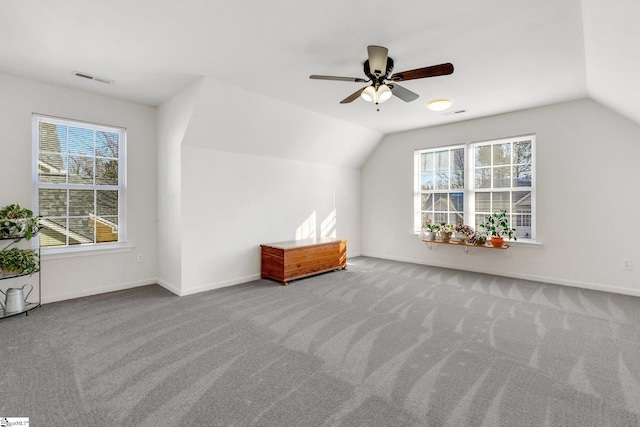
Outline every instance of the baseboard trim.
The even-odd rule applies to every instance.
[[[180,289],[177,287],[161,279],[156,279],[155,283],[169,291],[178,296],[180,296]]]
[[[79,298],[95,295],[128,289],[155,284],[156,284],[158,279],[152,278],[143,280],[113,285],[97,288],[88,289],[84,290],[46,296],[43,296],[41,303],[44,304]]]
[[[178,295],[183,296],[195,294],[207,291],[235,285],[261,279],[261,274],[253,274],[220,282],[216,282],[198,286],[192,288],[182,289]]]
[[[598,283],[574,281],[552,277],[515,273],[497,273],[493,271],[483,269],[469,268],[463,269],[458,265],[454,266],[442,263],[426,262],[422,259],[416,259],[368,253],[363,253],[362,256],[404,262],[452,269],[493,275],[541,282],[579,288],[640,297],[640,290],[631,289],[612,286]]]

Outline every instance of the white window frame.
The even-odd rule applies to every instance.
[[[465,189],[467,185],[466,180],[467,171],[466,168],[466,162],[467,150],[465,145],[456,145],[450,146],[416,150],[414,161],[415,181],[414,186],[415,190],[414,195],[415,199],[414,204],[415,211],[414,216],[414,230],[420,231],[422,224],[422,193],[428,193],[432,194],[441,193],[446,193],[450,195],[453,193],[463,193],[465,207],[467,195]],[[421,155],[427,153],[433,153],[445,151],[451,152],[463,148],[465,157],[465,166],[464,171],[465,177],[464,188],[454,189],[451,188],[443,189],[423,190],[421,176]],[[448,172],[452,173],[452,161],[449,155],[449,168]],[[454,211],[448,210],[447,215],[451,214]],[[436,218],[430,218],[433,222]]]
[[[476,229],[478,225],[475,220],[475,198],[476,192],[506,192],[531,191],[531,232],[529,238],[518,237],[518,242],[531,243],[536,243],[536,134],[525,135],[482,141],[471,142],[461,145],[456,145],[414,150],[414,233],[420,232],[422,222],[421,207],[420,157],[421,153],[455,149],[465,147],[465,176],[464,201],[464,223]],[[515,187],[475,189],[475,147],[508,143],[512,143],[526,140],[531,140],[531,187]],[[510,222],[515,228],[515,222],[510,208]]]
[[[44,188],[72,190],[76,189],[87,190],[105,190],[118,191],[118,242],[87,243],[72,245],[67,244],[63,246],[41,247],[42,255],[67,253],[71,254],[88,251],[100,251],[109,252],[127,247],[126,238],[126,187],[126,129],[122,127],[104,125],[70,119],[55,117],[39,114],[32,114],[32,179],[34,212],[39,213],[39,189]],[[119,134],[118,147],[118,185],[84,184],[60,183],[39,183],[39,126],[41,122],[89,129],[95,131],[102,131]],[[69,218],[69,203],[67,203],[67,218]]]

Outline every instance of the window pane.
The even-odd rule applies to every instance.
[[[491,188],[491,168],[483,168],[481,169],[475,169],[475,188]]]
[[[421,223],[419,224],[423,224],[427,221],[432,219],[432,213],[423,212],[421,215]]]
[[[462,213],[460,212],[453,212],[449,214],[447,223],[450,224],[455,225],[459,223],[464,223],[464,218]]]
[[[518,192],[513,192],[513,204],[512,213],[524,213],[531,214],[531,192],[524,192],[520,191]]]
[[[440,151],[435,153],[435,168],[436,172],[441,171],[449,171],[449,152],[448,150],[446,151]]]
[[[87,217],[81,218],[69,218],[69,245],[74,245],[90,243],[94,243],[93,234],[93,221]]]
[[[451,150],[452,161],[451,162],[451,169],[454,170],[464,170],[465,167],[464,162],[464,150],[465,149],[461,148],[459,149]]]
[[[493,165],[511,165],[511,143],[505,143],[503,144],[499,144],[493,145]]]
[[[39,151],[61,153],[62,151],[60,141],[66,141],[67,134],[65,126],[57,126],[51,123],[39,122]]]
[[[455,212],[462,213],[464,212],[464,197],[463,193],[451,193],[450,197],[451,205],[451,209],[455,211]]]
[[[435,175],[435,189],[439,190],[446,189],[444,190],[449,189],[449,179],[450,177],[449,172],[437,172]]]
[[[493,188],[506,188],[511,187],[511,175],[510,177],[511,167],[509,166],[501,166],[493,168]]]
[[[64,246],[66,245],[66,218],[61,218],[51,219],[47,218],[40,221],[39,241],[41,247]]]
[[[475,196],[475,210],[478,212],[490,212],[490,193],[476,193]]]
[[[515,234],[517,238],[531,238],[531,215],[513,215],[514,220],[512,226],[516,230]]]
[[[505,210],[510,211],[510,192],[492,192],[492,208],[491,212],[499,211],[504,209]]]
[[[475,167],[491,166],[491,148],[490,144],[485,146],[476,146],[474,152],[475,150]]]
[[[421,174],[421,189],[424,190],[430,190],[434,189],[434,178],[432,173],[428,174],[424,173],[426,174]]]
[[[421,168],[420,172],[425,173],[425,172],[429,172],[429,173],[434,171],[434,163],[433,159],[434,155],[433,153],[423,153],[419,156],[421,156]]]
[[[68,154],[73,155],[94,156],[94,144],[93,140],[94,130],[75,127],[68,127]]]
[[[462,170],[456,170],[452,172],[451,171],[450,178],[451,189],[463,189],[464,187],[464,171]]]
[[[532,159],[531,156],[531,143],[530,139],[525,141],[521,141],[514,143],[513,148],[513,164],[530,164]]]
[[[118,151],[119,143],[118,134],[112,132],[96,131],[96,156],[114,158],[118,158]]]
[[[434,214],[434,223],[437,224],[441,224],[446,223],[448,219],[448,215],[447,213],[437,212],[435,213]]]
[[[88,216],[94,214],[95,210],[94,199],[94,190],[69,190],[69,216]]]
[[[427,211],[432,211],[433,209],[433,194],[429,193],[431,194],[423,194],[420,196],[422,199],[422,209],[420,210]]]
[[[118,191],[106,191],[98,190],[96,195],[97,203],[97,216],[101,217],[106,216],[112,216],[118,214]]]
[[[53,216],[66,216],[67,212],[67,189],[39,189],[38,193],[39,203],[39,215],[44,217]]]
[[[50,123],[39,123],[39,138],[38,175],[38,182],[49,183],[62,183],[66,182],[65,163],[62,149],[61,148],[60,138],[66,141],[66,127],[63,126],[59,127]]]
[[[514,179],[513,186],[516,187],[530,187],[532,182],[531,169],[531,164],[526,164],[524,165],[517,165],[513,166],[513,175]]]
[[[96,230],[96,243],[113,242],[118,242],[118,220],[117,216],[112,217],[106,216],[108,217],[97,217],[94,223]]]
[[[39,157],[38,166],[38,182],[45,183],[66,183],[67,176],[62,155],[57,153],[41,153]]]
[[[435,196],[434,203],[434,210],[437,211],[443,211],[445,212],[449,210],[448,194],[446,193],[437,193],[433,195]]]
[[[69,183],[74,184],[93,184],[93,159],[88,157],[73,156],[69,156],[68,163]]]
[[[475,223],[476,229],[478,229],[481,231],[487,231],[480,228],[480,224],[484,222],[486,219],[486,215],[484,214],[476,214],[475,217]]]
[[[101,185],[118,185],[118,160],[112,160],[104,159],[96,158],[96,184]]]

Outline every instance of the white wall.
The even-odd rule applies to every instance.
[[[32,206],[31,161],[32,157],[31,113],[36,113],[127,128],[127,238],[130,248],[123,252],[59,258],[55,257],[44,257],[42,265],[43,302],[49,302],[126,288],[155,282],[156,266],[156,236],[155,232],[156,210],[156,112],[153,108],[42,83],[19,77],[0,73],[0,143],[2,160],[0,167],[0,205],[18,203],[26,208]],[[136,258],[138,253],[144,253],[144,263],[137,263]]]
[[[181,189],[182,177],[182,168],[181,144],[194,108],[194,104],[202,85],[201,80],[162,104],[158,109],[158,115],[157,202],[157,213],[158,269],[157,273],[158,281],[161,285],[175,293],[180,293],[181,283],[182,255],[182,193]]]
[[[496,274],[630,294],[640,295],[640,230],[636,221],[640,206],[639,190],[640,172],[637,161],[640,157],[640,126],[593,101],[587,99],[486,118],[390,135],[385,138],[362,169],[362,251],[365,255]],[[434,245],[431,251],[413,234],[413,153],[415,149],[434,147],[520,135],[531,133],[537,134],[537,239],[543,246],[534,246],[516,243],[506,252],[470,248],[469,255],[454,246]],[[634,270],[622,270],[623,258],[632,259]]]
[[[283,241],[312,236],[334,235],[348,239],[348,257],[360,254],[360,167],[382,137],[379,133],[327,117],[210,79],[204,79],[182,143],[181,162],[181,234],[181,295],[234,284],[258,278],[260,271],[260,244]],[[335,220],[335,225],[326,225]]]
[[[210,150],[185,146],[182,151],[183,163],[182,213],[183,223],[182,267],[182,295],[258,279],[260,274],[260,244],[310,237],[331,236],[348,239],[348,256],[358,255],[360,251],[359,197],[360,183],[359,170],[297,161]]]

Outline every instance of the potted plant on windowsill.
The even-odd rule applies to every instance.
[[[469,238],[469,243],[474,244],[472,245],[482,246],[486,244],[487,234],[486,232],[478,230],[476,230]]]
[[[31,275],[37,272],[39,267],[38,259],[38,255],[36,251],[31,249],[26,249],[12,248],[0,251],[0,269],[4,275],[21,274],[27,274]]]
[[[465,244],[474,233],[474,229],[469,226],[461,222],[460,222],[456,225],[455,230],[456,235],[455,233],[456,238],[460,243]]]
[[[505,209],[494,213],[486,217],[484,222],[480,224],[480,227],[484,228],[491,237],[491,242],[494,247],[502,247],[504,244],[504,237],[508,237],[510,239],[517,240],[515,233],[515,229],[510,228],[507,212]]]
[[[431,220],[426,220],[423,224],[424,235],[424,239],[427,240],[435,240],[436,238],[436,233],[440,230],[440,226],[431,222]]]
[[[24,238],[28,240],[39,230],[39,218],[34,216],[32,211],[28,209],[22,208],[17,204],[13,204],[6,206],[0,210],[0,238],[11,239],[17,239]]]
[[[454,230],[454,226],[452,224],[448,224],[442,223],[440,227],[440,236],[443,242],[449,242]]]

